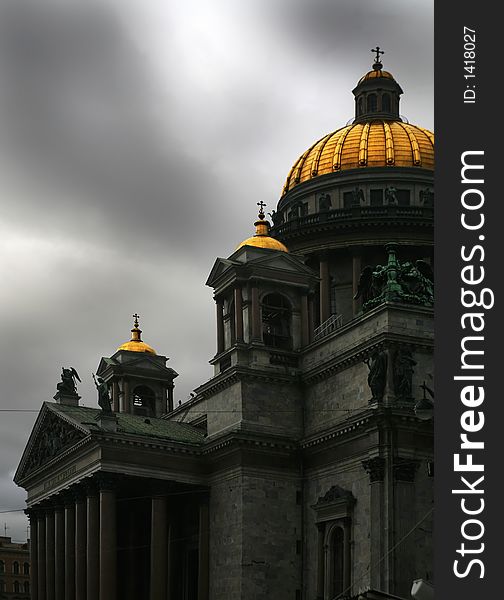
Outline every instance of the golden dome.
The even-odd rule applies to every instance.
[[[131,331],[132,335],[131,340],[122,344],[118,349],[118,351],[123,350],[134,352],[141,352],[156,355],[156,351],[150,346],[141,340],[141,335],[142,331],[138,328],[138,321],[139,315],[135,314],[133,316],[135,320],[133,329]]]
[[[393,75],[390,72],[379,69],[377,70],[372,70],[368,72],[363,76],[359,80],[357,86],[365,81],[366,81],[378,78],[394,79]]]
[[[434,170],[434,134],[429,130],[404,122],[378,119],[371,121],[351,124],[325,136],[303,153],[294,164],[290,171],[283,189],[283,195],[299,184],[319,176],[345,170],[372,167],[417,167]]]
[[[256,230],[255,235],[243,241],[237,246],[236,250],[244,246],[251,246],[270,249],[284,252],[288,252],[287,247],[282,243],[269,235],[269,227],[270,225],[268,221],[264,219],[265,215],[263,211],[264,206],[266,206],[262,201],[258,204],[261,206],[259,214],[259,220],[254,223]]]

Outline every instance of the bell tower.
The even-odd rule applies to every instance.
[[[166,366],[168,360],[166,356],[158,355],[155,350],[141,339],[142,332],[139,326],[139,314],[133,314],[134,325],[131,331],[131,339],[121,345],[115,353],[109,358],[102,358],[96,373],[105,380],[111,393],[113,412],[127,413],[141,416],[159,418],[163,415],[173,410],[173,398],[174,380],[178,375],[174,370]]]

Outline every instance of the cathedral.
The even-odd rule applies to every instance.
[[[95,381],[99,401],[95,409],[79,405],[77,371],[64,367],[54,400],[43,403],[15,475],[15,482],[27,491],[27,512],[31,525],[31,587],[33,600],[258,600],[407,600],[415,579],[433,580],[433,421],[427,417],[433,401],[433,133],[400,117],[401,87],[390,72],[383,69],[378,48],[373,66],[354,86],[355,119],[318,140],[299,156],[289,171],[277,205],[267,216],[261,201],[254,235],[240,243],[229,257],[216,259],[205,284],[213,288],[216,311],[216,350],[213,377],[195,389],[189,401],[174,407],[173,391],[178,373],[167,364],[167,357],[144,342],[136,314],[130,339],[98,364]]]

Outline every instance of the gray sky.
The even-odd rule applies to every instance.
[[[212,376],[208,361],[215,352],[214,302],[204,283],[216,256],[229,256],[241,240],[252,234],[259,199],[274,207],[291,164],[313,141],[344,125],[353,115],[353,86],[372,65],[371,48],[379,44],[385,51],[383,62],[404,89],[401,112],[413,123],[433,128],[433,0],[223,0],[99,0],[83,3],[77,0],[4,0],[0,6],[0,252],[2,257],[0,409],[38,410],[43,401],[52,399],[62,366],[75,366],[84,382],[79,389],[85,406],[97,404],[91,376],[102,356],[109,356],[128,338],[134,311],[140,312],[143,336],[178,373],[174,400],[186,400],[192,389]],[[24,508],[25,493],[11,482],[37,412],[0,412],[0,511]],[[22,512],[0,513],[0,529],[18,541],[26,538],[26,522]]]

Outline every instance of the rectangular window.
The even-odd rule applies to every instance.
[[[373,206],[383,206],[383,190],[381,189],[371,189],[370,192],[370,205]]]
[[[397,205],[400,206],[409,206],[410,204],[410,191],[408,190],[397,190],[396,193],[397,201]]]

